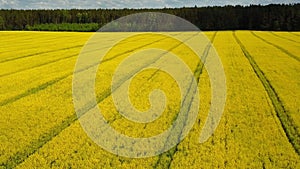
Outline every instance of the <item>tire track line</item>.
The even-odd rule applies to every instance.
[[[251,31],[251,34],[263,41],[268,44],[273,46],[274,47],[278,49],[289,56],[293,58],[299,62],[300,62],[300,58],[297,56],[291,53],[287,50],[275,44],[270,42],[254,33],[255,32]]]
[[[72,49],[79,48],[84,46],[84,44],[79,44],[81,45],[76,45],[68,47],[55,49],[53,50],[43,51],[29,54],[21,56],[13,57],[1,60],[0,59],[0,63],[3,63],[16,60],[30,57],[36,56],[38,55],[51,53],[58,52],[63,50],[67,50]],[[52,41],[56,39],[51,40],[53,39],[49,40],[49,42],[44,42],[46,43],[42,45],[47,45],[47,43],[53,43],[56,41]],[[27,48],[27,50],[34,49],[38,48],[37,47],[33,47],[31,48]],[[7,52],[2,52],[1,54],[5,53],[9,53],[12,51],[5,51]],[[62,40],[64,39],[60,39],[58,40]]]
[[[26,38],[22,37],[19,37],[16,39],[16,36],[18,36],[17,32],[14,36],[13,34],[14,38],[12,39],[7,40],[2,42],[8,45],[2,46],[0,47],[5,47],[12,46],[7,43],[12,43],[16,41],[20,41],[20,43],[24,45],[25,43],[26,45],[24,46],[31,45],[29,44],[27,43],[32,41],[32,39],[37,40],[42,40],[42,42],[47,42],[51,41],[62,40],[65,38],[72,38],[72,36],[57,36],[49,38],[47,36],[45,39],[45,35],[41,36],[37,34],[36,33],[34,37],[33,37],[30,35],[26,36]],[[20,47],[22,47],[21,45]]]
[[[4,106],[6,105],[14,102],[25,97],[32,95],[41,91],[59,82],[68,77],[70,76],[68,75],[64,75],[64,76],[57,78],[42,84],[36,87],[29,89],[23,93],[22,93],[18,95],[4,100],[0,102],[0,106]]]
[[[271,34],[282,39],[284,39],[292,42],[299,43],[300,43],[300,42],[296,41],[292,39],[290,39],[286,37],[279,35],[273,32],[270,32]]]
[[[211,41],[206,47],[201,57],[201,60],[198,64],[194,72],[194,77],[196,77],[196,83],[199,84],[202,72],[206,62],[207,57],[214,41],[217,34],[217,32],[215,32],[211,40]],[[164,165],[168,167],[166,168],[171,168],[171,165],[174,159],[173,158],[175,154],[179,151],[178,149],[179,143],[173,148],[167,152],[160,155],[159,154],[159,158],[153,167],[154,168],[160,167],[159,166],[163,163],[165,163],[165,161],[161,161],[164,155],[165,156],[170,157],[170,161],[169,159],[166,164],[163,164]],[[191,91],[193,79],[192,80],[189,87],[187,95],[185,97],[183,102],[191,103],[188,106],[187,113],[190,109],[190,107],[194,97],[188,98],[190,93],[191,94],[192,94],[196,91]],[[184,130],[185,124],[184,124],[180,135],[178,136],[178,140],[180,139],[182,135],[182,131]],[[174,121],[177,117],[176,117],[172,120]],[[167,142],[168,140],[170,138],[167,138]],[[201,61],[202,61],[204,62],[202,63]],[[185,122],[187,121],[185,120],[184,120]]]
[[[78,56],[80,52],[77,54],[75,54],[64,57],[49,61],[49,62],[39,64],[35,66],[27,68],[17,70],[17,71],[7,73],[0,75],[0,78],[3,77],[12,75],[18,73],[25,71],[34,69],[40,67],[48,65],[54,63],[64,60],[74,57]],[[99,49],[104,49],[110,46],[106,46],[104,47]],[[91,52],[93,51],[89,51],[87,52]]]
[[[151,81],[151,80],[155,79],[156,76],[161,69],[157,69],[155,72],[154,71],[148,79],[147,77],[147,81]],[[195,35],[189,38],[182,43],[180,43],[180,44],[173,47],[168,50],[169,51],[171,51],[182,45],[183,43],[189,40],[195,36],[196,34]],[[122,118],[121,114],[120,116],[117,117],[109,122],[110,124],[117,120]],[[168,53],[169,52],[166,52],[162,54],[161,57],[165,56],[164,55]],[[148,124],[146,123],[144,127],[144,130]]]
[[[259,79],[263,85],[270,99],[271,100],[277,116],[281,124],[281,126],[285,132],[287,138],[297,154],[300,155],[300,135],[292,118],[288,113],[281,101],[273,86],[272,86],[270,82],[266,77],[262,70],[259,67],[253,58],[245,47],[242,43],[237,37],[235,32],[233,32],[233,35],[236,41],[240,46],[243,52],[245,57],[247,58],[251,65],[256,75]]]
[[[78,54],[73,54],[75,55],[72,55],[61,58],[56,59],[45,63],[39,64],[35,66],[27,68],[20,69],[16,71],[2,74],[1,76],[0,74],[0,78],[7,76],[9,76],[19,73],[30,70],[45,66],[64,60],[66,60],[70,58],[78,56]]]
[[[0,32],[1,37],[4,39],[7,39],[3,41],[5,43],[14,41],[16,38],[16,34],[19,34],[15,32]],[[18,37],[18,39],[24,39],[25,37],[25,40],[29,39],[28,37],[32,38],[32,34],[31,36],[28,32],[28,34],[20,34]]]
[[[87,112],[96,106],[98,105],[91,104],[87,104],[81,111],[81,112],[78,118],[76,114],[76,113],[73,115],[69,117],[61,124],[54,128],[49,132],[50,134],[47,133],[41,136],[39,140],[37,140],[37,144],[35,145],[40,145],[35,149],[31,149],[29,150],[33,152],[28,153],[28,150],[23,151],[17,154],[14,159],[19,159],[24,158],[24,155],[26,155],[26,158],[21,161],[20,160],[16,161],[19,163],[17,165],[21,163],[27,158],[31,155],[33,154],[44,145],[48,142],[52,140],[54,137],[58,135],[65,129],[75,122],[82,116]],[[143,68],[148,66],[156,62],[161,58],[159,57],[152,62],[148,63],[140,68],[139,70],[134,71],[128,76],[121,81],[123,82],[119,82],[117,87],[113,92],[118,88],[126,81],[132,76],[136,73],[143,69]],[[111,90],[110,88],[99,94],[101,95],[96,98],[98,104],[104,100],[111,95]],[[170,49],[172,49],[178,47],[181,43],[180,44]],[[47,140],[42,140],[45,138],[47,138]],[[139,47],[135,49],[134,50],[141,48]],[[157,40],[160,41],[162,40]],[[12,165],[7,165],[10,166]],[[50,139],[49,137],[50,135]]]
[[[18,46],[18,48],[16,49],[5,50],[1,50],[0,54],[10,53],[11,52],[20,48],[23,49],[26,48],[26,51],[27,50],[38,48],[36,47],[32,47],[31,41],[34,39],[36,41],[40,41],[42,42],[38,45],[45,45],[48,43],[56,43],[54,42],[65,40],[62,38],[68,38],[68,40],[72,40],[71,37],[64,36],[66,37],[59,37],[48,39],[41,38],[37,38],[31,37],[27,39],[16,39],[9,41],[3,42],[1,43],[7,44],[9,45],[2,46],[0,47],[6,49],[10,47],[12,42],[11,41],[22,41],[22,42],[17,44]],[[30,48],[27,48],[26,47],[30,46]],[[75,40],[77,39],[72,39]],[[39,47],[41,46],[37,46]]]
[[[62,41],[66,43],[71,43],[79,40],[75,37],[66,36],[64,37],[58,37],[49,39],[45,39],[39,38],[40,39],[35,39],[33,40],[39,43],[39,46],[36,46],[32,47],[32,43],[30,42],[34,39],[32,37],[27,39],[25,40],[27,41],[23,41],[23,39],[21,39],[22,43],[16,44],[18,45],[17,47],[19,48],[10,50],[2,51],[1,50],[0,54],[9,53],[13,52],[12,51],[12,50],[16,50],[20,48],[23,49],[25,48],[29,51],[32,49],[40,48],[45,47],[45,46],[45,45],[54,44],[54,45],[46,46],[48,48],[51,48],[53,46],[55,47],[56,46],[56,42],[62,42]],[[6,46],[8,47],[4,47],[4,48],[10,47],[11,46],[10,44]],[[30,48],[27,48],[26,47],[30,46]],[[1,48],[3,48],[3,47],[2,45]],[[84,44],[81,45],[84,46]],[[12,42],[7,42],[10,43]],[[81,38],[80,36],[79,38]],[[89,39],[88,37],[87,39]]]
[[[3,166],[7,168],[13,168],[20,164],[50,141],[68,127],[75,122],[83,115],[91,109],[98,105],[88,104],[80,111],[79,118],[75,112],[72,116],[67,117],[62,123],[57,125],[47,132],[43,134],[36,140],[31,141],[31,144],[22,150],[19,151],[12,156],[6,161],[2,164],[0,164],[0,166]],[[96,98],[98,104],[105,99],[111,95],[111,88],[107,89],[103,92]],[[118,55],[120,56],[133,51],[131,50],[137,50],[137,49],[145,47],[163,40],[167,38],[163,38],[150,43],[143,45],[121,54]],[[141,70],[146,66],[150,65],[159,60],[159,56],[157,59],[152,62],[145,65],[137,71],[133,71],[133,75],[137,72]],[[95,64],[79,71],[78,71],[74,73],[78,73],[86,70],[96,65],[98,65],[98,63]],[[52,85],[60,81],[64,78],[66,78],[70,76],[66,75],[54,83]],[[122,85],[123,83],[124,82],[120,82],[118,87]],[[125,77],[125,81],[127,80]],[[104,61],[100,62],[103,63]]]
[[[3,63],[17,60],[31,57],[38,56],[38,55],[51,53],[58,52],[64,50],[68,50],[72,49],[81,48],[85,45],[83,44],[81,45],[77,45],[69,47],[52,50],[39,52],[38,52],[30,54],[17,57],[10,58],[1,60],[0,63],[0,64]],[[111,41],[115,41],[115,39],[113,40],[109,40],[109,42]],[[93,43],[90,44],[96,44],[97,42]],[[138,38],[140,39],[136,39],[139,40],[143,38]],[[120,43],[118,44],[122,44],[124,43]]]
[[[4,106],[8,104],[12,103],[22,98],[36,93],[40,91],[45,89],[50,86],[61,81],[62,80],[67,78],[68,77],[73,75],[73,73],[79,73],[89,69],[93,67],[98,65],[100,63],[100,61],[98,61],[91,65],[76,72],[74,72],[68,73],[60,77],[54,79],[50,81],[44,83],[36,87],[29,89],[23,93],[22,93],[11,98],[6,99],[0,102],[0,106]],[[152,44],[156,43],[165,39],[167,38],[163,38],[153,42],[143,45],[128,51],[121,53],[118,54],[110,58],[108,58],[102,61],[101,62],[102,63],[108,62],[109,61],[113,59],[128,53],[132,52],[132,50],[136,50]]]
[[[1,75],[0,74],[0,78],[3,77],[12,75],[18,73],[25,71],[30,70],[44,66],[54,63],[64,60],[74,57],[78,56],[80,52],[77,54],[75,54],[60,58],[44,63],[42,63],[32,67],[21,69],[18,70],[13,72],[5,73]],[[102,48],[99,49],[104,49],[109,47],[110,46],[106,46]],[[122,44],[127,43],[125,42],[123,43],[119,43],[119,45]],[[143,38],[140,38],[136,40],[142,39]],[[89,51],[87,52],[91,52],[93,51]],[[111,58],[108,60],[112,60]],[[105,61],[109,61],[107,60],[109,59],[105,60]],[[93,44],[92,42],[91,44]]]
[[[38,52],[22,56],[20,56],[12,58],[5,59],[0,61],[0,63],[3,63],[13,61],[20,59],[29,58],[29,57],[38,56],[38,55],[51,53],[58,52],[63,50],[67,50],[79,48],[85,46],[83,45],[77,45],[75,46],[74,46],[63,48],[52,50],[45,51],[41,52]]]
[[[300,34],[299,34],[292,32],[288,32],[291,34],[296,36],[300,36]]]

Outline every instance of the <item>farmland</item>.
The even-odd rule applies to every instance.
[[[169,127],[177,116],[181,98],[178,85],[174,79],[163,71],[158,71],[154,69],[144,69],[143,65],[155,65],[159,67],[166,61],[164,56],[150,60],[144,60],[133,66],[128,66],[125,76],[131,76],[136,72],[142,71],[134,77],[129,88],[129,95],[134,106],[141,111],[146,111],[150,106],[148,96],[151,91],[158,88],[164,92],[169,103],[159,119],[149,123],[135,123],[123,117],[114,106],[111,87],[112,76],[117,66],[127,57],[137,51],[150,48],[162,48],[177,54],[187,65],[197,80],[200,101],[199,112],[196,121],[187,137],[169,151],[153,157],[143,158],[128,158],[115,155],[101,148],[89,138],[81,126],[74,109],[72,93],[72,83],[76,62],[82,48],[93,33],[15,32],[1,32],[0,59],[0,168],[300,168],[300,54],[300,33],[296,32],[223,31],[216,32],[204,32],[215,48],[223,65],[226,77],[227,95],[225,108],[220,122],[214,134],[204,143],[199,143],[199,137],[211,105],[211,85],[208,72],[205,68],[182,43],[159,35],[148,33],[132,37],[120,42],[116,47],[117,53],[110,53],[100,65],[96,77],[95,91],[97,103],[109,125],[119,132],[132,137],[150,137],[161,133]],[[193,42],[196,32],[177,33],[173,31],[172,36],[181,36],[188,41]],[[128,36],[125,33],[103,33],[107,41]],[[203,58],[213,49],[203,47]],[[121,87],[127,79],[118,81]]]

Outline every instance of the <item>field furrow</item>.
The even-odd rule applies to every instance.
[[[5,47],[3,47],[2,52],[1,54],[0,52],[0,61],[1,63],[9,61],[23,58],[36,56],[38,54],[42,54],[48,52],[54,51],[58,51],[62,48],[73,48],[80,45],[83,46],[85,41],[87,41],[92,34],[77,34],[79,35],[74,34],[74,36],[66,38],[53,38],[45,36],[44,38],[39,40],[39,38],[35,39],[33,38],[27,42],[26,40],[21,39],[17,41],[12,45]],[[22,45],[22,43],[26,44],[27,45]],[[12,44],[8,42],[7,44]]]
[[[121,120],[118,118],[116,118],[113,116],[114,117],[110,117],[113,119],[108,119],[108,121],[110,121],[116,125],[114,126],[119,126],[116,124],[120,124],[118,122],[114,122],[115,119],[117,120]],[[52,141],[57,139],[60,138],[60,135],[64,135],[65,131],[64,129],[62,132],[63,133],[60,133],[57,137],[59,138],[54,138],[51,142],[46,144],[45,146],[46,146],[52,142]],[[107,107],[109,105],[111,105],[106,102],[107,100],[108,102],[111,98],[109,99],[104,99],[106,100],[105,103],[101,102],[102,104],[102,106]],[[71,127],[72,129],[74,125],[78,126],[77,125],[78,123],[77,122],[74,124],[71,124]],[[176,50],[175,48],[179,45],[181,44],[181,43],[177,45],[176,45],[172,48],[174,48],[174,50]],[[67,128],[66,131],[69,132],[70,130],[70,128]],[[191,62],[193,60],[188,61],[192,64],[193,64],[195,63]],[[158,76],[154,76],[152,75],[149,77],[156,77]],[[120,130],[124,130],[124,128],[120,128]],[[161,48],[161,43],[159,46],[159,43],[157,47],[160,46]],[[178,51],[179,52],[181,51],[177,49]],[[76,145],[71,145],[74,146],[78,146]],[[167,84],[170,82],[166,82]],[[106,109],[104,110],[108,110],[110,109]],[[138,88],[139,87],[135,88],[138,89]],[[156,125],[154,125],[154,126],[158,126]],[[41,148],[44,149],[44,148],[45,147]],[[109,113],[111,112],[106,112]],[[155,82],[154,84],[156,84]],[[112,110],[111,108],[110,110]],[[153,124],[152,126],[153,128]]]
[[[0,54],[4,54],[9,53],[13,51],[18,52],[18,50],[20,50],[25,51],[23,50],[29,51],[34,49],[35,48],[41,47],[46,44],[51,45],[55,44],[55,42],[59,42],[63,40],[66,40],[66,42],[70,42],[72,39],[74,42],[75,38],[76,37],[66,36],[58,36],[49,38],[48,36],[42,36],[41,35],[34,37],[26,36],[26,38],[21,36],[19,36],[10,40],[4,40],[3,42],[4,44],[5,45],[1,46],[1,52]],[[10,45],[12,42],[13,41],[15,45]],[[38,42],[39,43],[34,43],[34,42]],[[78,34],[77,37],[79,38]]]
[[[230,31],[226,32],[218,32],[214,44],[222,60],[227,79],[226,83],[228,91],[226,105],[221,121],[214,135],[206,142],[202,144],[198,143],[199,134],[203,126],[203,121],[206,117],[204,111],[208,109],[202,108],[199,116],[200,122],[195,125],[193,130],[188,137],[178,145],[178,150],[174,157],[170,168],[264,168],[297,168],[300,164],[299,157],[285,136],[283,130],[272,106],[263,85],[257,77],[253,69]],[[202,80],[202,87],[200,81],[200,86],[202,89],[202,94],[209,95],[209,92],[205,91],[209,88]],[[209,108],[210,104],[206,97],[202,102],[202,107],[207,107]],[[204,71],[202,79],[208,78]]]
[[[273,46],[274,47],[278,49],[284,53],[288,55],[296,60],[300,62],[300,56],[298,56],[298,51],[300,47],[300,44],[290,43],[289,43],[286,41],[279,40],[273,37],[271,37],[265,34],[263,34],[260,32],[251,32],[254,36],[260,39],[266,43]],[[273,43],[274,40],[277,43]]]
[[[299,38],[297,38],[291,37],[289,33],[285,32],[270,32],[271,34],[282,39],[284,39],[292,42],[299,43],[300,43]]]
[[[48,133],[41,135],[42,136],[35,140],[37,141],[32,141],[31,140],[32,144],[28,146],[25,150],[18,151],[15,156],[11,157],[12,159],[4,163],[7,163],[6,166],[14,166],[28,156],[28,152],[30,154],[36,151],[38,146],[39,148],[41,144],[41,143],[45,143],[51,139],[53,135],[55,135],[62,131],[63,129],[69,125],[75,120],[77,119],[77,117],[72,110],[72,114],[72,115],[64,119],[62,124],[58,123],[56,124],[61,124],[51,129]],[[101,101],[101,97],[102,99],[106,99],[104,98],[110,95],[109,94],[107,95],[106,91],[111,91],[109,90],[104,90],[104,92],[99,94],[98,101]],[[152,44],[157,44],[153,46],[155,46],[160,45],[156,43],[163,39],[159,39],[154,42],[150,43]],[[56,84],[52,86],[50,87],[52,88],[58,85],[56,85]],[[64,116],[71,113],[66,113]],[[144,47],[148,46],[149,44],[148,45],[144,45]],[[61,82],[57,83],[59,84],[63,83]],[[71,109],[67,110],[69,111],[73,109]],[[166,43],[167,43],[167,41],[163,42]],[[66,78],[69,79],[70,79],[70,77]],[[105,61],[104,63],[101,64],[105,64]],[[141,47],[137,48],[140,49],[140,48]],[[127,52],[128,54],[130,53],[128,52]],[[119,83],[122,84],[122,82]],[[76,72],[79,73],[81,72]]]
[[[299,83],[300,71],[299,62],[290,57],[287,54],[283,53],[272,46],[263,46],[264,42],[260,41],[260,40],[253,36],[248,32],[237,32],[237,35],[246,48],[249,52],[273,87],[276,92],[283,107],[287,111],[284,113],[291,117],[298,132],[295,136],[299,135],[300,122],[300,118],[299,114],[300,110],[298,105],[300,104],[299,99],[300,84]],[[297,144],[299,145],[299,141]]]
[[[41,54],[56,52],[61,50],[65,50],[83,47],[85,42],[94,35],[91,33],[86,33],[72,34],[68,33],[71,35],[65,37],[61,35],[57,35],[53,38],[51,34],[42,36],[43,35],[38,35],[36,36],[40,38],[34,38],[35,37],[28,38],[28,41],[25,39],[14,40],[16,41],[14,45],[4,46],[6,45],[0,46],[3,48],[0,53],[1,55],[0,59],[0,63],[11,61],[24,58],[38,56]],[[106,38],[106,40],[109,39],[110,41],[114,41],[114,39],[118,39],[127,36],[127,34],[119,34],[117,37],[113,38]],[[7,44],[11,44],[8,41]],[[105,35],[102,36],[105,37]]]
[[[74,57],[78,56],[78,54],[76,54],[67,56],[62,55],[65,57],[55,59],[44,63],[39,63],[36,65],[32,65],[34,66],[30,65],[33,67],[21,68],[17,70],[13,70],[10,72],[1,74],[0,77],[1,78],[6,76],[10,76],[21,72],[30,70],[35,69],[40,67],[50,65],[48,64],[59,63],[57,62],[61,61]]]
[[[58,64],[53,63],[46,67],[41,67],[32,71],[28,72],[22,72],[13,76],[8,76],[4,78],[1,78],[2,88],[5,89],[3,93],[0,93],[3,97],[0,101],[0,105],[5,105],[26,96],[39,91],[38,89],[44,89],[49,86],[69,76],[72,76],[76,60],[76,58],[70,58],[68,62],[62,61]],[[131,52],[131,50],[123,49],[121,44],[120,48],[122,49],[116,54],[102,61],[102,62],[107,62],[115,58],[122,56]],[[138,45],[134,50],[153,44],[151,43],[156,43],[166,38],[164,38],[157,40],[142,45]],[[84,71],[88,69],[98,65],[100,63],[96,60],[95,63],[79,71]],[[26,88],[20,86],[19,82],[27,83]],[[33,77],[31,76],[22,76],[22,74],[26,74],[37,75]],[[130,43],[135,43],[134,41]],[[151,38],[148,39],[151,40]],[[52,57],[47,57],[50,58]]]
[[[291,34],[299,37],[300,35],[299,33],[292,32],[288,32]]]
[[[62,42],[60,41],[66,40],[66,42],[71,42],[70,40],[78,40],[84,38],[88,38],[93,34],[91,33],[75,33],[63,32],[65,33],[59,32],[39,32],[37,35],[36,32],[16,32],[15,31],[14,36],[15,37],[3,38],[3,46],[0,47],[2,53],[3,52],[7,52],[11,51],[7,49],[15,49],[13,50],[23,49],[23,50],[27,48],[40,47],[40,46],[46,44],[44,43],[48,43],[48,45],[53,45],[53,43],[58,42]],[[2,32],[2,35],[6,35],[6,32]],[[11,45],[12,43],[16,45]],[[38,43],[33,43],[36,42]]]
[[[93,33],[45,32],[1,32],[0,63],[0,169],[23,168],[180,168],[300,168],[300,85],[299,48],[300,50],[299,32],[223,31],[203,33],[213,42],[213,47],[204,39],[198,40],[202,32],[134,33],[111,32],[99,33],[101,41],[91,38]],[[222,117],[211,117],[211,112],[217,112],[212,91],[214,78],[204,65],[205,63],[218,67],[211,55],[217,50],[226,76],[226,103]],[[137,157],[143,156],[154,150],[158,155],[145,158],[128,158],[111,153],[92,140],[91,133],[86,132],[82,121],[94,124],[98,116],[92,112],[99,108],[107,126],[97,128],[92,134],[100,132],[105,144],[112,145],[112,150],[122,154],[124,149],[129,154],[138,152]],[[136,122],[136,116],[149,117],[137,114],[128,119],[123,113],[130,112],[135,109],[140,113],[163,112],[157,119],[149,122]],[[198,85],[199,97],[199,110],[194,126],[186,126],[186,119],[190,119],[190,109],[194,108],[194,85]],[[124,142],[123,136],[154,139],[155,144],[149,145],[133,141],[129,147]],[[82,89],[91,88],[89,79],[93,72],[97,72],[93,90],[96,97],[88,97]],[[204,143],[199,142],[200,135],[209,128],[213,129],[214,124],[218,125],[212,136]],[[184,82],[182,87],[170,73],[165,70],[167,66]],[[102,53],[106,53],[101,62],[96,59],[87,59],[92,55]],[[122,136],[109,139],[111,128]],[[185,139],[181,140],[189,127],[192,127]],[[162,92],[164,97],[156,97],[156,91]],[[174,139],[181,142],[170,147]],[[185,46],[185,42],[193,46],[192,50]],[[89,39],[89,48],[82,48]],[[163,135],[167,131],[172,132],[160,138],[155,136]],[[165,148],[169,148],[161,154],[159,152]],[[201,55],[201,62],[195,52]],[[133,107],[129,107],[126,98]],[[78,59],[85,62],[78,64]],[[116,42],[115,46],[109,45]],[[83,98],[77,96],[87,96]],[[79,75],[82,79],[78,80]]]
[[[52,53],[48,53],[37,55],[37,57],[33,58],[28,58],[20,60],[10,61],[12,62],[0,63],[0,64],[3,68],[0,72],[0,77],[10,76],[15,74],[18,73],[32,69],[35,69],[44,66],[46,69],[47,65],[48,65],[52,63],[56,63],[62,60],[63,60],[78,56],[80,51],[80,47],[76,49],[72,49],[54,52]]]
[[[16,52],[13,51],[16,57],[12,57],[8,58],[2,57],[0,58],[5,58],[1,60],[0,63],[4,63],[13,61],[21,59],[26,59],[32,57],[41,57],[41,55],[45,54],[49,54],[53,53],[54,56],[55,54],[55,52],[66,51],[74,49],[76,49],[80,50],[80,48],[84,46],[83,45],[81,42],[79,45],[64,48],[60,48],[53,50],[39,51],[39,49],[34,48],[39,52],[35,53],[31,53],[31,52],[35,51],[31,49],[27,50],[30,51],[30,54],[24,55],[21,54],[26,53],[26,51],[20,51],[20,53]],[[11,56],[11,52],[9,52],[8,55]],[[45,49],[45,46],[41,47],[44,49]],[[49,47],[51,47],[50,45]],[[20,56],[21,55],[23,56]]]
[[[245,56],[249,61],[258,78],[259,78],[261,82],[264,86],[267,92],[276,112],[277,116],[279,119],[281,123],[281,125],[285,132],[287,137],[297,153],[300,155],[300,134],[295,123],[293,119],[285,109],[279,97],[274,88],[266,77],[263,72],[259,67],[251,55],[239,39],[234,32],[234,36],[236,40],[242,49]]]
[[[211,44],[208,44],[205,49],[201,57],[202,62],[199,62],[198,65],[194,71],[194,76],[196,77],[197,83],[198,85],[200,82],[201,74],[202,74],[204,67],[205,62],[206,64],[206,60],[213,43],[215,38],[217,34],[217,32],[216,31],[211,39]],[[159,158],[155,164],[153,168],[161,167],[164,168],[164,167],[169,168],[172,164],[173,160],[173,156],[175,155],[178,150],[178,145],[171,150],[165,153],[160,155]],[[190,106],[192,102],[191,100],[188,100]],[[188,95],[186,96],[185,96],[184,100],[189,97]],[[195,91],[190,91],[189,92],[190,95],[190,92],[192,93]],[[180,135],[179,134],[178,139],[182,136]],[[168,142],[168,140],[165,141]],[[189,111],[188,109],[187,111]],[[192,99],[193,101],[193,98]],[[186,122],[186,119],[185,120]],[[165,160],[162,160],[163,159]],[[167,159],[169,160],[166,160]]]
[[[28,59],[23,57],[18,58],[23,60],[19,60],[17,58],[7,61],[10,63],[4,63],[0,64],[3,68],[3,72],[0,72],[0,78],[6,76],[10,76],[14,74],[19,73],[23,71],[34,69],[54,63],[74,57],[78,56],[83,45],[73,47],[60,49],[56,51],[44,52],[37,54],[31,55],[36,57]],[[110,46],[103,46],[102,50],[103,49],[106,49]],[[41,60],[40,57],[46,58],[42,60]],[[129,43],[127,42],[122,42],[125,43]],[[15,60],[17,60],[19,61],[15,61]]]

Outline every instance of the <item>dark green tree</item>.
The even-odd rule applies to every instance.
[[[2,16],[0,16],[0,30],[4,30],[5,28],[5,22]]]

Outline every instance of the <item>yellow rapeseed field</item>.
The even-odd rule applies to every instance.
[[[177,117],[181,105],[181,98],[179,86],[172,76],[162,70],[153,68],[144,70],[143,64],[158,67],[164,66],[168,56],[164,54],[152,61],[142,59],[126,67],[125,77],[132,75],[136,72],[140,71],[132,80],[128,89],[128,94],[134,107],[142,112],[147,110],[152,106],[148,96],[155,88],[163,91],[168,102],[161,116],[156,120],[149,123],[137,123],[123,117],[115,106],[111,87],[115,70],[128,56],[147,49],[164,49],[171,52],[180,58],[187,66],[197,80],[200,100],[199,111],[196,121],[188,135],[177,145],[167,152],[153,157],[143,158],[128,158],[115,155],[98,146],[84,131],[74,109],[72,91],[72,82],[74,75],[75,65],[82,48],[93,34],[89,33],[29,32],[0,32],[1,43],[0,50],[0,168],[128,168],[284,168],[300,168],[300,61],[300,48],[299,33],[289,32],[220,31],[216,32],[204,32],[217,51],[225,71],[227,92],[225,108],[220,122],[214,134],[205,143],[199,143],[199,137],[206,120],[211,104],[211,83],[208,72],[201,61],[179,41],[157,33],[145,33],[130,37],[115,46],[113,52],[108,53],[98,68],[95,85],[95,92],[97,104],[108,124],[122,134],[133,137],[150,137],[160,134],[169,128]],[[171,32],[172,37],[180,37],[192,43],[196,43],[195,36],[200,32]],[[101,44],[128,36],[129,33],[102,33],[105,38]],[[199,45],[204,58],[214,49]],[[118,79],[119,88],[129,79]],[[189,76],[182,74],[187,82],[192,81]],[[92,65],[81,72],[75,72],[80,74],[97,65]],[[168,139],[160,142],[168,143]]]

